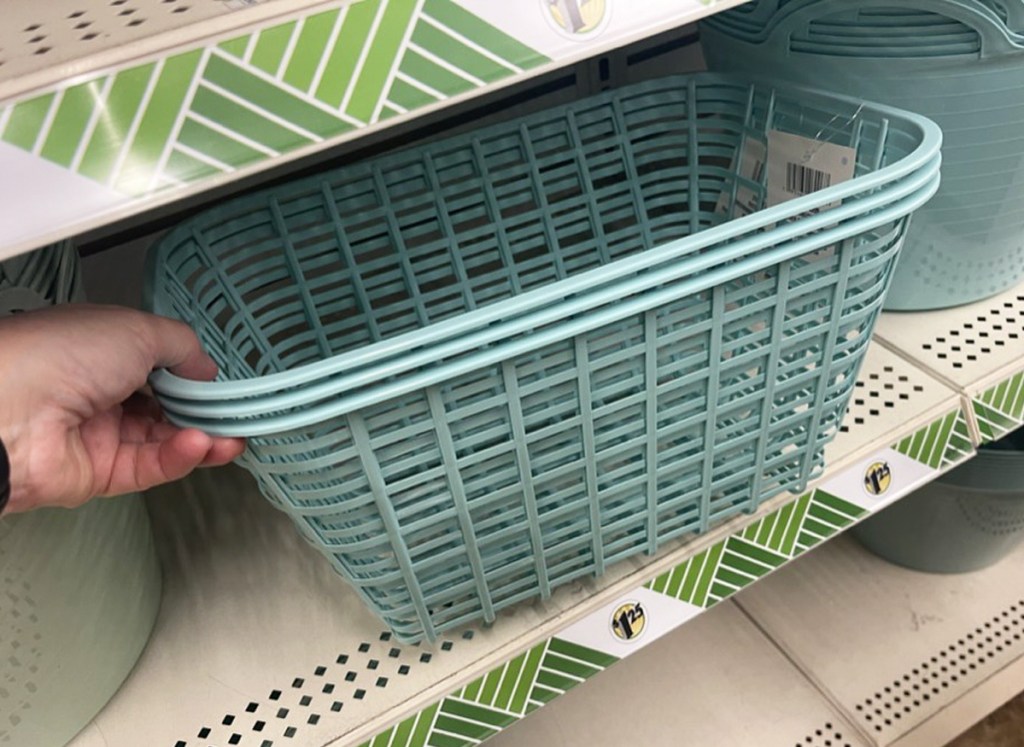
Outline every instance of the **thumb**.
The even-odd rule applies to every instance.
[[[205,381],[216,377],[218,368],[213,359],[203,351],[199,340],[194,331],[185,323],[156,315],[146,315],[150,332],[151,356],[154,368],[166,368],[176,375],[190,379]]]

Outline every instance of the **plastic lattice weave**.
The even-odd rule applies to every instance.
[[[165,406],[177,421],[251,436],[244,461],[263,489],[403,640],[416,640],[497,611],[683,535],[699,532],[784,490],[801,488],[821,464],[823,446],[835,434],[890,277],[909,211],[935,189],[938,136],[927,121],[820,94],[755,86],[723,76],[695,76],[646,83],[466,135],[361,163],[236,201],[195,218],[166,237],[151,255],[153,308],[191,322],[221,366],[221,400],[164,395]],[[736,174],[742,143],[774,128],[856,147],[857,176],[821,215],[803,215],[800,200],[730,220],[739,186],[763,198],[765,185]],[[230,397],[232,381],[242,387],[285,372],[274,391]]]

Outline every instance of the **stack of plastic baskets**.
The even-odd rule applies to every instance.
[[[191,323],[221,367],[220,382],[188,382],[161,371],[151,379],[171,420],[215,433],[250,436],[243,463],[256,476],[266,496],[286,512],[402,640],[414,640],[482,618],[640,552],[652,552],[671,539],[700,531],[785,489],[800,489],[821,465],[823,446],[836,432],[889,281],[910,213],[937,189],[940,131],[925,118],[823,93],[751,84],[736,77],[706,75],[649,82],[246,197],[198,216],[165,237],[150,253],[148,296],[153,310]],[[771,129],[853,147],[856,178],[735,220],[728,217],[740,186],[764,197],[765,186],[736,174],[745,142],[764,141]]]
[[[942,187],[934,200],[915,217],[886,305],[890,309],[929,309],[967,303],[995,294],[1024,279],[1024,84],[1024,35],[1024,2],[1013,0],[758,0],[711,17],[702,23],[702,40],[708,64],[714,70],[751,73],[816,86],[902,107],[933,118],[944,132]]]
[[[18,745],[64,745],[85,727],[115,693],[134,666],[147,641],[156,618],[161,596],[161,577],[147,511],[139,495],[93,501],[74,510],[55,508],[4,516],[0,522],[0,655],[4,679],[0,691],[0,742]],[[58,303],[84,300],[77,252],[68,241],[0,262],[0,316],[29,312]]]
[[[83,293],[78,266],[77,252],[69,242],[63,242],[0,262],[0,316],[65,302],[83,300]]]

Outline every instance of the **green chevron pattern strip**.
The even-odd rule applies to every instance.
[[[973,402],[974,411],[983,443],[996,440],[1024,423],[1024,372],[1018,372],[978,395]]]
[[[893,445],[893,449],[935,469],[946,467],[961,460],[973,450],[967,423],[959,407]]]
[[[525,713],[529,698],[546,651],[546,644],[542,644],[527,651],[456,692],[454,696],[463,700],[498,709],[502,711],[521,715]]]
[[[530,697],[527,712],[530,712],[580,684],[589,678],[610,666],[617,661],[616,657],[553,637],[548,642]]]
[[[547,58],[449,0],[363,0],[314,13],[206,47],[96,77],[66,88],[14,103],[0,114],[1,140],[125,194],[142,196],[240,169],[455,96],[548,62]]]
[[[709,608],[850,525],[864,514],[864,510],[838,497],[818,489],[794,500],[748,526],[735,535],[715,544],[676,567],[661,574],[645,586],[651,590],[703,608]]]
[[[958,408],[956,412],[956,418],[948,439],[941,466],[946,467],[959,463],[974,454],[974,446],[967,421],[963,412]]]
[[[823,490],[817,489],[797,538],[794,557],[798,556],[844,529],[865,513],[865,510]]]
[[[379,734],[371,740],[364,743],[361,747],[425,747],[428,743],[430,732],[440,709],[441,704],[434,704]]]
[[[466,747],[479,744],[542,705],[581,683],[617,661],[615,657],[575,644],[553,638],[533,648],[428,708],[380,733],[360,747]]]

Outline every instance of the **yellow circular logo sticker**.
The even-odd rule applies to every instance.
[[[587,35],[604,28],[608,15],[608,5],[611,0],[541,0],[542,5],[549,20],[556,29],[569,36]]]
[[[892,476],[891,469],[887,462],[881,461],[871,464],[867,469],[864,476],[864,485],[865,489],[870,495],[879,496],[885,493],[890,487],[892,480]]]
[[[611,616],[611,630],[616,639],[626,642],[637,640],[644,632],[647,624],[646,614],[640,602],[628,601],[618,606]]]

